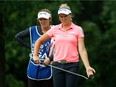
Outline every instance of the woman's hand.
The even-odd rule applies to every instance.
[[[40,60],[38,57],[39,56],[33,56],[33,61],[38,64],[40,64],[41,61]]]
[[[45,64],[48,65],[50,64],[50,59],[48,58],[47,57],[44,61]]]
[[[92,67],[87,67],[86,70],[86,72],[89,79],[91,75],[92,76],[92,80],[93,79],[95,71]]]

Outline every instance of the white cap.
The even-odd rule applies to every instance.
[[[42,18],[49,19],[51,16],[52,15],[47,12],[39,12],[38,14],[38,18],[36,19]]]
[[[71,12],[72,14],[71,10],[63,8],[58,10],[58,14],[64,14],[69,15]]]

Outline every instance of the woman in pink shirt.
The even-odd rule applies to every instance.
[[[86,72],[88,77],[94,73],[95,73],[95,70],[90,66],[86,49],[84,43],[84,35],[83,30],[80,26],[76,25],[72,22],[72,13],[69,6],[66,4],[61,4],[61,5],[58,11],[59,18],[61,22],[61,24],[55,26],[48,31],[43,35],[36,41],[34,51],[34,55],[33,59],[36,63],[40,63],[40,61],[37,55],[41,45],[43,43],[50,38],[54,38],[55,47],[55,51],[52,65],[53,65],[60,68],[65,69],[72,72],[79,73],[79,53],[82,60],[86,69]],[[54,87],[76,87],[77,85],[77,83],[78,77],[72,74],[56,69],[53,68],[53,75]],[[49,63],[49,59],[47,59],[44,61],[47,65]]]

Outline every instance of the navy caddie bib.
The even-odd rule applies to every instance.
[[[27,70],[27,74],[28,78],[35,80],[46,80],[51,78],[52,76],[52,68],[49,66],[44,67],[44,66],[40,64],[36,64],[33,60],[34,46],[37,39],[41,37],[42,33],[42,31],[37,29],[37,26],[31,26],[29,32],[30,30],[30,38],[31,48],[31,52],[29,56],[30,56],[30,58]],[[40,46],[40,51],[38,53],[38,59],[39,57],[42,63],[49,55],[50,47],[51,39],[48,40]]]

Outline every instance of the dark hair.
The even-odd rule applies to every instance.
[[[38,12],[47,12],[52,15],[51,11],[48,9],[42,9]]]
[[[51,25],[52,23],[52,12],[50,10],[45,8],[46,9],[42,9],[37,13],[42,12],[46,12],[50,14],[51,14],[51,17],[49,18],[50,22]]]

